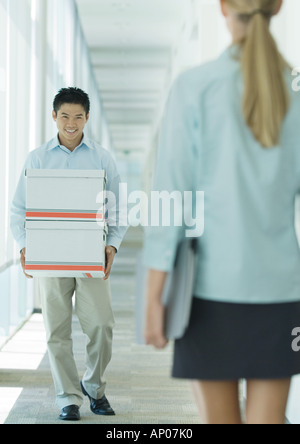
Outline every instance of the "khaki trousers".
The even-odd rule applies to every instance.
[[[72,329],[72,319],[73,309],[72,298],[75,292],[75,310],[81,325],[83,332],[87,336],[86,359],[86,371],[82,379],[85,390],[93,399],[99,399],[105,394],[106,382],[104,376],[105,371],[111,359],[114,318],[111,305],[110,280],[104,281],[100,279],[62,278],[39,278],[39,287],[42,309],[46,331],[49,359],[56,392],[56,403],[60,409],[70,405],[76,405],[81,406],[83,402],[83,396],[80,386],[80,381],[73,354]]]

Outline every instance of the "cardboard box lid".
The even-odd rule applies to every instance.
[[[89,222],[65,221],[26,221],[25,226],[25,230],[96,230],[100,231],[107,233],[107,224],[103,222],[95,222],[87,221]]]
[[[106,170],[73,170],[43,169],[26,169],[25,174],[28,178],[84,178],[88,179],[97,178],[106,180]]]

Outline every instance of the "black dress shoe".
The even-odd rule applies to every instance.
[[[81,386],[83,394],[89,398],[90,402],[90,408],[93,413],[97,415],[112,416],[116,415],[114,411],[111,407],[105,395],[101,398],[102,399],[97,400],[91,397],[86,391],[81,381]]]
[[[79,407],[76,405],[71,405],[62,409],[60,414],[59,419],[65,421],[78,421],[82,418],[80,416]]]

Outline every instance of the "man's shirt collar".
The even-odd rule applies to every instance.
[[[56,137],[51,140],[48,144],[47,150],[49,151],[55,148],[59,147],[63,147],[60,143],[58,136],[57,134]],[[90,149],[94,149],[94,147],[91,143],[89,139],[84,135],[82,140],[80,144],[76,149],[81,148],[79,147],[85,146]],[[65,146],[64,148],[66,148]]]

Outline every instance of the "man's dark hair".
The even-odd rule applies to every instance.
[[[77,104],[82,105],[85,111],[86,115],[88,115],[90,111],[90,102],[88,94],[82,90],[78,88],[74,87],[70,87],[68,88],[64,88],[60,89],[57,95],[55,96],[53,104],[53,109],[57,115],[58,112],[62,105],[66,103],[73,104]]]

